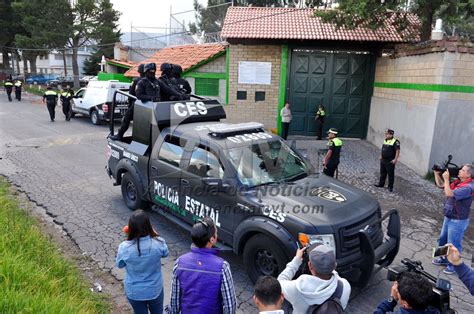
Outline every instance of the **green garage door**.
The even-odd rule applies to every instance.
[[[324,127],[324,132],[331,127],[337,128],[343,137],[365,138],[368,123],[369,105],[368,95],[371,81],[370,74],[370,65],[371,59],[370,54],[362,52],[322,51],[303,49],[294,49],[292,52],[289,85],[290,89],[289,96],[293,117],[290,127],[290,134],[312,136],[316,135],[316,124],[314,118],[319,104],[323,103],[326,109],[326,119]]]

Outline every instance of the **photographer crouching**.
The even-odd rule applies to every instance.
[[[434,171],[436,185],[443,189],[446,199],[444,206],[444,219],[441,231],[439,237],[438,245],[443,246],[450,242],[461,252],[464,233],[469,224],[469,219],[470,209],[474,193],[474,183],[472,179],[472,165],[466,164],[459,170],[457,179],[450,183],[450,179],[449,168],[442,173],[439,171]],[[454,274],[455,270],[452,264],[444,257],[440,257],[432,260],[432,264],[447,267],[442,271],[447,274]]]
[[[430,282],[419,274],[407,271],[400,274],[392,286],[390,298],[380,303],[374,313],[375,314],[390,313],[398,313],[403,314],[408,313],[433,314],[440,313],[438,309],[429,306],[431,298],[432,288]],[[399,311],[393,312],[394,309],[399,302],[400,307]]]

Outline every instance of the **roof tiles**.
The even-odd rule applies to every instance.
[[[227,12],[222,29],[221,36],[228,39],[278,39],[317,40],[371,41],[384,42],[403,42],[408,41],[401,37],[394,26],[387,21],[386,27],[375,30],[358,27],[352,30],[343,28],[336,30],[335,24],[325,23],[318,17],[314,16],[315,9],[278,8],[260,7],[230,7]],[[409,19],[413,27],[419,23],[416,15],[409,15]]]
[[[158,68],[163,63],[171,63],[180,65],[184,72],[194,66],[208,59],[225,50],[227,46],[227,43],[212,43],[208,44],[197,44],[178,46],[164,48],[151,57],[141,62],[145,64],[155,62]],[[125,73],[125,76],[130,77],[138,77],[138,71],[137,73],[138,64]]]

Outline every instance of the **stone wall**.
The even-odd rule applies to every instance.
[[[267,129],[277,128],[278,102],[280,78],[281,50],[281,45],[230,45],[229,52],[229,105],[226,107],[227,121],[232,122],[246,122],[253,121],[263,123]],[[238,84],[238,71],[239,61],[272,62],[271,77],[271,85],[262,85]],[[265,92],[265,101],[255,101],[255,91],[261,91]],[[247,100],[237,100],[237,91],[247,91]]]
[[[459,86],[474,86],[474,55],[469,53],[449,52],[445,51],[433,53],[392,58],[386,57],[379,58],[376,65],[375,86],[371,104],[371,109],[367,139],[377,145],[381,145],[383,138],[383,130],[388,127],[394,129],[401,142],[401,161],[423,176],[430,168],[433,162],[439,162],[445,159],[450,152],[458,163],[465,163],[474,161],[474,147],[472,137],[474,133],[474,94],[470,92],[455,92],[454,87]],[[404,83],[397,86],[380,87],[379,83]],[[467,132],[460,132],[463,128]]]

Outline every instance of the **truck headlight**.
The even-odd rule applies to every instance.
[[[302,233],[300,233],[299,232],[298,239],[300,243],[303,247],[305,246],[312,245],[318,243],[324,244],[336,250],[335,240],[333,234],[324,234],[314,235]]]

